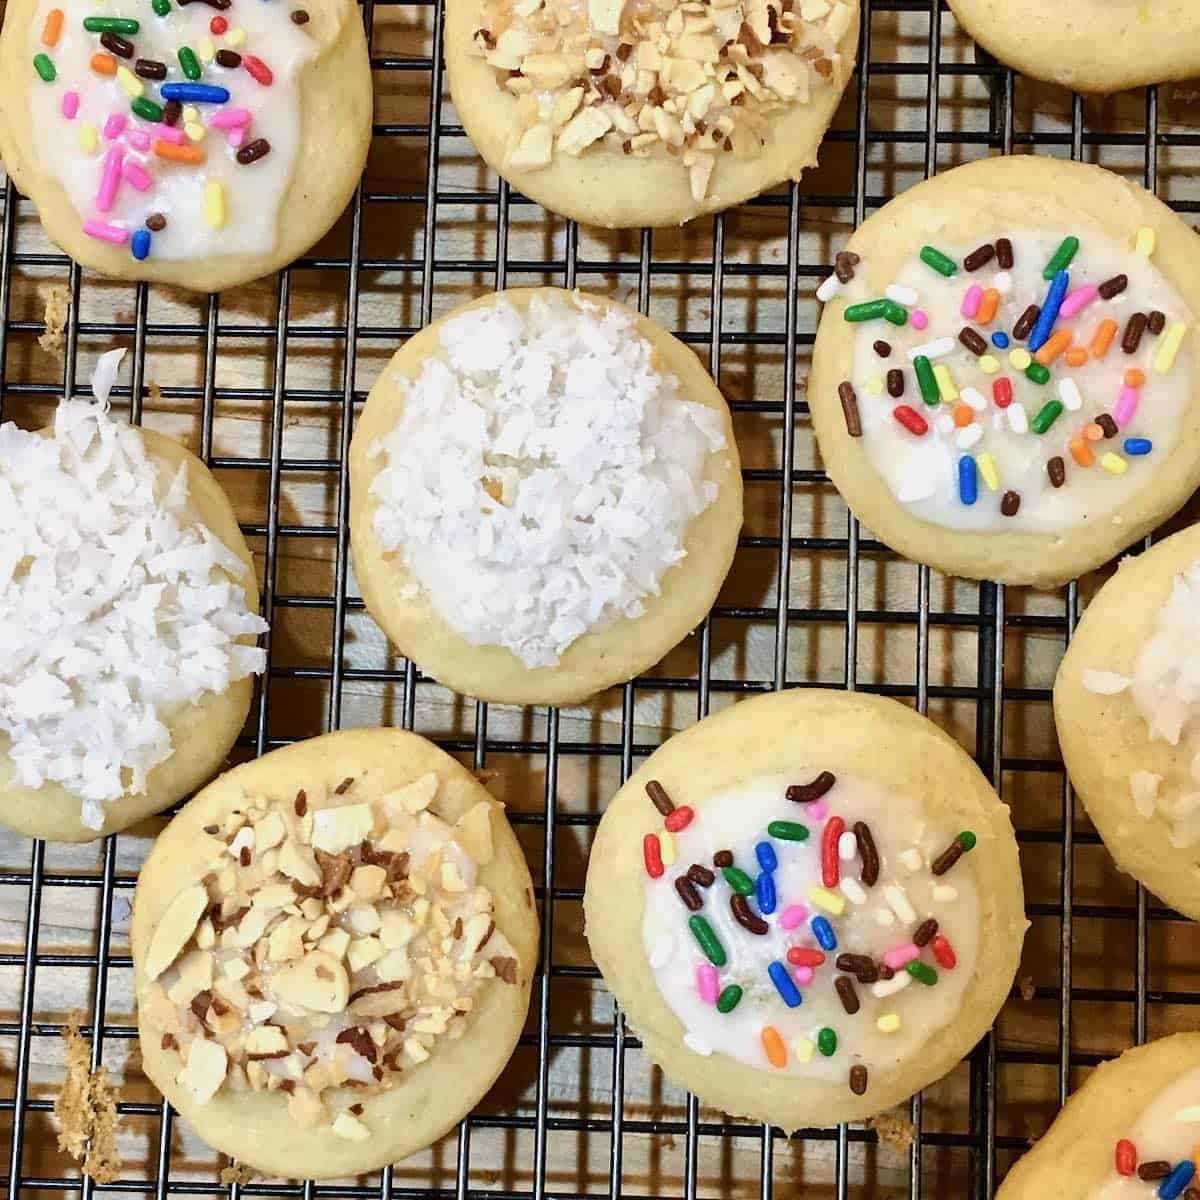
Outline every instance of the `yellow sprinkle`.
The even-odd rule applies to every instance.
[[[884,380],[879,377],[872,377],[867,384],[867,390],[870,395],[874,396],[878,396],[882,395],[884,388]]]
[[[876,1022],[878,1030],[883,1033],[893,1033],[899,1030],[901,1024],[901,1020],[899,1015],[895,1013],[889,1013],[879,1017]]]
[[[193,105],[188,105],[183,107],[181,112],[181,116],[184,122],[197,122],[199,119],[199,111],[197,107]]]
[[[198,48],[198,57],[205,62],[211,62],[215,57],[216,49],[214,44],[210,38],[205,38],[200,41]]]
[[[244,44],[247,36],[243,28],[238,27],[234,27],[229,29],[225,35],[225,40],[227,44],[233,47],[237,47]]]
[[[82,124],[79,130],[79,146],[84,153],[92,154],[96,151],[98,144],[98,136],[96,128],[90,124]]]
[[[676,862],[677,854],[675,836],[665,829],[661,829],[659,835],[661,856],[664,866],[671,866]]]
[[[1153,368],[1156,372],[1166,374],[1172,369],[1186,333],[1188,327],[1182,322],[1173,322],[1161,337],[1153,362]]]
[[[990,354],[985,354],[979,360],[978,366],[985,374],[990,375],[994,374],[999,370],[1000,364],[997,358]]]
[[[845,910],[845,900],[839,895],[822,887],[813,887],[809,893],[809,899],[814,905],[835,916],[840,916]]]
[[[1100,465],[1106,470],[1115,475],[1122,475],[1127,471],[1128,465],[1127,461],[1118,455],[1112,452],[1107,452],[1100,460]]]
[[[1011,351],[1009,355],[1009,362],[1016,370],[1023,371],[1033,362],[1032,357],[1026,349],[1022,348],[1018,348]]]
[[[203,194],[204,208],[206,219],[209,225],[216,229],[223,228],[226,218],[225,193],[221,182],[217,180],[209,180],[204,185]],[[671,862],[674,862],[674,844],[672,838],[671,845]],[[666,863],[666,845],[663,844],[663,858]]]
[[[813,1042],[807,1038],[800,1038],[794,1043],[793,1050],[799,1062],[806,1063],[812,1060],[815,1047]]]
[[[187,122],[184,126],[184,130],[187,137],[193,141],[199,141],[203,140],[206,134],[206,130],[201,124],[194,122]]]
[[[994,492],[998,489],[999,479],[994,458],[988,453],[976,455],[976,465],[979,472],[989,489]]]
[[[933,371],[943,402],[952,403],[958,399],[959,393],[950,374],[948,367],[943,364],[933,366]]]
[[[1149,227],[1140,227],[1135,235],[1134,248],[1135,254],[1144,258],[1150,258],[1154,252],[1156,244],[1156,238],[1155,231]]]
[[[126,67],[119,66],[116,73],[117,79],[126,94],[132,98],[137,98],[144,95],[145,89],[143,82]]]

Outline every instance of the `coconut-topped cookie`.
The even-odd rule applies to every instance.
[[[955,169],[905,193],[862,226],[820,292],[827,302],[818,334],[809,396],[823,457],[835,483],[867,526],[907,556],[959,575],[1052,585],[1099,565],[1178,508],[1200,480],[1200,347],[1195,334],[1200,253],[1191,230],[1148,193],[1096,167],[1023,157],[988,160]]]
[[[703,1100],[729,1112],[793,1128],[861,1118],[886,1108],[944,1074],[967,1052],[993,1019],[1011,983],[1025,927],[1015,844],[1006,811],[961,751],[923,719],[890,702],[833,693],[794,692],[746,702],[673,739],[647,762],[607,810],[593,849],[586,891],[587,932],[597,963],[656,1062]]]
[[[1054,702],[1056,723],[1066,766],[1085,806],[1117,864],[1186,915],[1200,920],[1200,525],[1172,536],[1137,558],[1127,560],[1089,603],[1056,678]]]
[[[118,831],[186,796],[219,768],[242,726],[266,655],[253,642],[267,627],[257,614],[257,586],[251,557],[228,500],[204,465],[177,442],[109,416],[106,403],[123,350],[102,355],[92,385],[97,401],[62,401],[51,427],[35,434],[8,423],[0,427],[0,493],[4,515],[0,536],[0,619],[6,651],[0,660],[0,821],[27,835],[79,842]]]
[[[358,1174],[400,1159],[435,1140],[469,1110],[508,1062],[526,1012],[537,944],[537,923],[528,871],[501,807],[465,769],[424,739],[392,729],[335,733],[286,748],[228,773],[191,801],[159,838],[138,880],[132,929],[140,1034],[148,1074],[209,1143],[264,1172],[302,1178]]]
[[[816,151],[852,71],[858,33],[858,5],[850,0],[730,0],[708,5],[668,0],[656,4],[639,0],[452,0],[447,7],[447,65],[456,107],[470,137],[489,164],[521,190],[557,213],[602,226],[672,225],[732,205],[801,172],[816,162]]]
[[[446,685],[485,700],[559,704],[584,698],[653,664],[705,617],[730,566],[741,521],[742,484],[728,408],[695,355],[654,323],[609,300],[549,288],[508,291],[456,310],[406,343],[374,387],[356,429],[351,455],[351,528],[356,574],[366,606],[402,651]]]

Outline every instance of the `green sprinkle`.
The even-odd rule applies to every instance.
[[[1035,434],[1042,435],[1046,433],[1062,414],[1065,406],[1059,400],[1049,400],[1035,416],[1030,423],[1030,427]]]
[[[1043,278],[1048,281],[1053,279],[1057,272],[1064,269],[1070,264],[1078,250],[1080,244],[1079,239],[1073,236],[1068,236],[1061,243],[1043,270]]]
[[[913,960],[904,965],[907,972],[917,981],[927,986],[932,986],[936,984],[938,979],[937,972],[925,963],[918,960]]]
[[[908,311],[900,304],[890,299],[884,301],[885,307],[883,313],[884,318],[889,322],[897,326],[904,326],[908,320]]]
[[[86,31],[94,33],[113,33],[121,35],[136,35],[140,28],[140,23],[136,19],[113,17],[94,17],[84,17],[83,26]]]
[[[808,827],[796,822],[777,820],[769,823],[767,827],[768,836],[782,840],[795,841],[806,841],[810,835]]]
[[[746,873],[736,866],[732,866],[723,869],[723,874],[726,880],[734,891],[741,895],[746,896],[753,894],[755,889],[753,881]]]
[[[151,5],[155,14],[161,17],[167,16],[170,12],[171,8],[169,0],[151,0]]]
[[[38,74],[43,81],[47,83],[52,83],[56,77],[56,69],[52,60],[45,53],[39,53],[33,57],[33,64]]]
[[[743,995],[743,989],[737,985],[729,985],[721,991],[716,1002],[717,1010],[723,1014],[733,1011],[739,1003]]]
[[[723,947],[717,936],[705,918],[700,915],[694,915],[688,920],[689,927],[702,951],[712,964],[719,967],[726,965],[727,957]]]
[[[963,831],[958,836],[957,840],[962,847],[964,851],[969,852],[976,846],[977,842],[976,835],[970,831]]]
[[[1032,362],[1026,369],[1025,374],[1030,380],[1037,384],[1042,385],[1046,384],[1049,380],[1050,376],[1050,370],[1044,365],[1037,362]]]
[[[159,105],[145,97],[137,97],[131,101],[130,108],[135,115],[149,122],[161,122],[163,115],[163,110]]]
[[[177,55],[180,66],[186,78],[192,81],[200,80],[201,74],[201,68],[195,54],[190,47],[184,46],[179,48]]]
[[[940,274],[946,277],[951,277],[956,274],[958,268],[954,260],[933,247],[927,245],[921,248],[919,258],[927,265]]]
[[[837,1050],[837,1034],[831,1027],[824,1027],[817,1033],[817,1048],[824,1057],[831,1057]]]
[[[918,355],[912,360],[922,398],[926,405],[935,406],[940,403],[940,394],[930,361],[926,356]]]
[[[895,302],[882,298],[849,306],[845,309],[843,315],[845,321],[853,323],[862,322],[886,317],[889,305]]]

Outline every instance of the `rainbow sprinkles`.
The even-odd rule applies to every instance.
[[[316,45],[305,30],[310,13],[279,0],[151,0],[150,5],[94,5],[83,0],[42,0],[32,24],[30,113],[40,165],[64,188],[88,237],[128,250],[132,258],[196,259],[217,254],[267,254],[276,243],[279,212],[292,177],[300,143],[299,69],[315,55]]]

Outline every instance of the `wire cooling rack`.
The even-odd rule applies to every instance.
[[[32,427],[46,420],[58,395],[82,390],[97,353],[119,343],[133,351],[116,398],[133,417],[189,441],[229,490],[257,556],[271,663],[237,754],[246,757],[331,727],[390,723],[418,729],[474,765],[505,800],[534,870],[545,929],[529,1022],[512,1064],[476,1112],[431,1151],[372,1177],[313,1187],[232,1176],[143,1079],[137,1057],[127,930],[135,872],[160,821],[86,848],[0,837],[0,1165],[10,1197],[76,1193],[373,1197],[986,1197],[1090,1066],[1129,1045],[1194,1023],[1196,932],[1117,873],[1070,794],[1054,742],[1049,702],[1054,669],[1093,582],[1046,595],[954,581],[898,560],[851,518],[819,468],[803,393],[817,310],[813,293],[849,229],[897,192],[937,170],[991,152],[1031,151],[1096,161],[1142,182],[1187,215],[1200,209],[1196,92],[1176,86],[1094,103],[1020,78],[979,54],[935,0],[865,0],[860,64],[815,169],[802,182],[684,230],[600,235],[549,216],[492,176],[476,158],[450,105],[441,59],[442,12],[438,4],[365,2],[377,101],[371,164],[344,220],[309,256],[278,276],[218,299],[108,282],[81,272],[45,240],[31,207],[7,184],[0,235],[0,395],[4,417]],[[640,759],[673,731],[746,694],[820,683],[902,697],[958,735],[1011,805],[1019,832],[1031,925],[1020,976],[996,1029],[957,1071],[903,1108],[899,1140],[860,1126],[783,1134],[702,1109],[653,1070],[598,979],[582,937],[581,899],[587,847],[604,803]],[[354,413],[395,346],[434,316],[493,287],[546,282],[604,290],[638,305],[698,348],[732,403],[747,485],[747,523],[730,580],[707,622],[650,674],[577,710],[518,710],[456,698],[393,655],[359,601],[348,557],[346,460]],[[96,1186],[57,1151],[50,1107],[63,1071],[60,1030],[74,1008],[83,1009],[93,1060],[122,1080],[119,1180]],[[48,299],[70,302],[62,338],[47,337]]]

